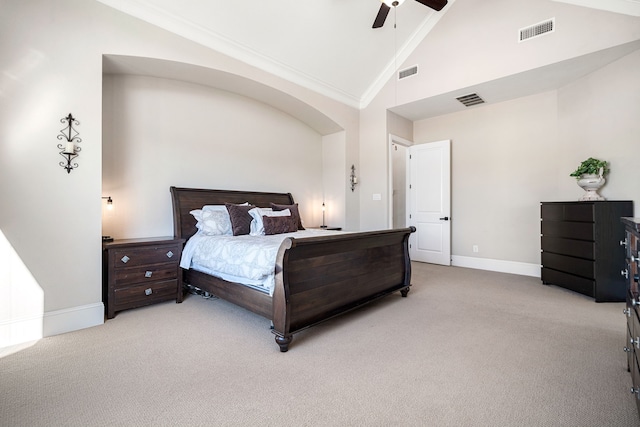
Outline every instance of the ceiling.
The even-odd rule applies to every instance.
[[[254,0],[231,1],[215,0],[97,0],[107,5],[272,73],[353,106],[360,107],[362,98],[380,81],[380,86],[393,72],[395,48],[400,56],[402,50],[407,56],[456,0],[451,0],[442,11],[437,12],[413,0],[408,0],[390,12],[383,28],[372,29],[372,25],[380,7],[380,0],[286,0],[276,1]],[[394,18],[398,25],[394,32]]]
[[[456,0],[449,0],[449,4],[441,11],[437,12],[413,0],[407,0],[398,7],[391,10],[383,27],[378,29],[371,28],[380,6],[380,0],[287,0],[275,1],[253,0],[231,1],[213,0],[96,0],[102,3],[254,66],[357,108],[365,107],[393,74],[396,68],[427,35]],[[553,0],[562,2],[640,16],[640,0]],[[482,93],[484,99],[495,91],[497,100],[507,93],[517,94],[518,78],[512,78],[504,82],[490,82]],[[432,111],[436,106],[423,104],[397,109],[398,113],[408,117],[443,114],[446,110]],[[588,67],[585,62],[572,67],[583,71]]]

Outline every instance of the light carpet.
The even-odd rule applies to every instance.
[[[556,287],[542,285],[538,278],[413,262],[412,288],[407,299],[396,294],[295,335],[288,353],[280,353],[269,328],[269,321],[221,300],[189,296],[181,305],[171,302],[121,312],[101,326],[43,339],[29,347],[0,359],[0,426],[485,426],[640,426],[623,347],[626,339],[623,303],[596,303],[590,298]]]

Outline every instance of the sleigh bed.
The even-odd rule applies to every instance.
[[[411,269],[408,248],[409,235],[416,230],[412,227],[402,229],[332,234],[328,232],[317,232],[315,237],[296,238],[294,233],[287,234],[277,250],[273,288],[270,292],[221,279],[191,268],[183,270],[183,282],[272,320],[276,342],[283,353],[287,351],[295,333],[397,291],[405,298],[410,290]],[[175,236],[188,239],[198,232],[196,219],[190,212],[211,205],[239,204],[247,202],[258,207],[268,207],[272,203],[283,205],[293,205],[294,201],[290,193],[272,193],[182,188],[171,187]]]

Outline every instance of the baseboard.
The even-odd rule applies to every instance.
[[[536,277],[541,277],[541,266],[537,264],[491,259],[461,256],[452,256],[452,265],[460,267],[479,269],[507,273],[521,275]]]
[[[73,331],[95,326],[100,325],[104,323],[104,304],[102,302],[98,303],[45,313],[43,325],[43,336],[45,337]]]
[[[104,308],[103,303],[96,303],[83,306],[49,312],[39,315],[11,319],[7,321],[0,322],[0,348],[4,348],[38,340],[44,337],[60,334],[99,325],[104,323]]]

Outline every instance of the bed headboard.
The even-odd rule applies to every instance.
[[[223,205],[226,203],[236,203],[238,204],[246,202],[259,207],[269,207],[270,203],[283,204],[294,204],[293,198],[290,193],[276,193],[221,190],[198,189],[188,188],[179,188],[171,186],[170,190],[172,198],[174,233],[175,237],[187,239],[196,233],[196,220],[189,212],[196,209],[200,209],[205,205]]]

